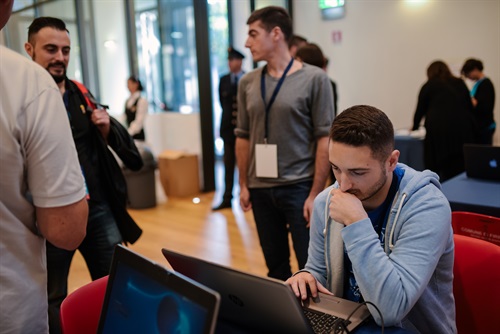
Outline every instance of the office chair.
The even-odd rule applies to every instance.
[[[455,247],[454,274],[453,288],[455,300],[456,312],[456,321],[458,334],[467,334],[471,333],[480,334],[489,334],[497,332],[500,326],[500,247],[492,243],[462,235],[454,234]]]
[[[459,211],[454,211],[452,214],[452,225],[454,233],[488,241],[500,246],[500,218],[476,213]]]
[[[108,279],[108,275],[89,283],[79,288],[65,298],[61,304],[60,313],[61,328],[63,334],[85,334],[97,332],[100,315],[105,295]]]

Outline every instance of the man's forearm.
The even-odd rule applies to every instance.
[[[317,142],[315,161],[315,171],[314,175],[313,184],[311,188],[310,195],[316,196],[318,194],[325,188],[327,178],[330,165],[328,155],[328,147],[329,137],[325,136],[318,139]]]
[[[236,143],[235,150],[238,169],[239,177],[239,181],[240,187],[247,187],[248,183],[247,184],[248,175],[247,177],[249,158],[249,139],[240,138],[236,138]]]
[[[86,198],[82,198],[81,200],[72,204],[60,207],[46,208],[37,207],[36,211],[38,228],[43,236],[51,243],[57,247],[69,250],[73,250],[77,248],[85,237],[88,217],[88,207]]]

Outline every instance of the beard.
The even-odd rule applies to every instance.
[[[65,81],[66,74],[62,75],[55,75],[49,72],[54,80],[57,84],[61,83],[64,79]]]
[[[379,191],[383,188],[386,183],[388,178],[386,170],[382,167],[380,178],[365,192],[360,192],[359,190],[355,189],[351,189],[346,192],[353,194],[361,201],[366,201],[370,199],[379,193]]]
[[[49,64],[46,69],[55,81],[57,83],[61,83],[64,79],[65,81],[67,71],[66,70],[66,66],[61,62],[55,62],[57,63]],[[62,74],[55,74],[52,72],[50,70],[51,67],[55,67],[56,66],[63,66],[63,70]]]
[[[65,80],[67,72],[67,70],[66,65],[62,62],[58,61],[53,63],[48,64],[45,68],[47,71],[52,77],[57,84],[58,84]],[[61,67],[63,68],[62,74],[55,74],[51,71],[51,67],[59,67],[59,72]],[[32,60],[36,62],[36,54],[37,53],[33,52]]]

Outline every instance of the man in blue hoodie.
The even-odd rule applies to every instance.
[[[438,176],[430,171],[418,172],[403,164],[398,163],[399,151],[394,149],[394,130],[391,122],[383,112],[371,106],[358,105],[350,108],[339,114],[332,124],[329,136],[329,159],[337,182],[326,189],[316,197],[312,217],[308,258],[305,268],[287,280],[296,296],[306,300],[308,292],[315,298],[319,292],[331,294],[358,302],[371,302],[379,309],[367,305],[377,325],[392,326],[401,327],[412,332],[431,333],[456,333],[453,282],[454,245],[449,203],[441,191]]]

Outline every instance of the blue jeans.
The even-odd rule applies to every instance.
[[[113,254],[115,245],[122,242],[122,238],[116,222],[110,208],[107,204],[89,202],[89,216],[87,224],[86,236],[81,244],[78,248],[86,262],[88,268],[93,281],[109,274]],[[49,308],[49,330],[51,334],[57,333],[61,333],[59,318],[60,305],[67,295],[67,285],[69,270],[75,251],[69,251],[58,248],[48,242],[47,243],[48,300]]]
[[[309,228],[306,227],[307,223],[303,216],[303,206],[309,194],[312,185],[312,181],[306,181],[295,184],[270,188],[257,188],[249,189],[252,208],[259,238],[268,270],[268,276],[274,278],[282,280],[286,280],[292,275],[290,263],[289,231],[291,234],[293,246],[297,259],[299,269],[303,269],[307,261],[309,238]]]

